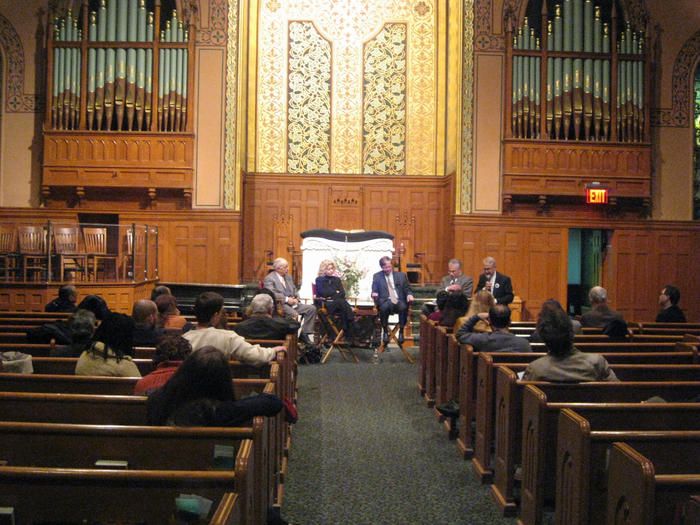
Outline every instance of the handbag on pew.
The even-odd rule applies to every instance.
[[[12,373],[33,374],[33,368],[31,355],[16,351],[10,351],[6,352],[0,352],[0,371],[8,373]]]

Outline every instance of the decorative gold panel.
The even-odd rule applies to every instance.
[[[386,24],[378,35],[366,44],[364,52],[363,103],[363,169],[365,174],[403,174],[405,169],[406,101],[406,24]]]
[[[289,41],[287,145],[287,155],[288,171],[292,173],[328,173],[330,168],[330,119],[331,111],[330,96],[331,74],[331,52],[330,43],[319,35],[312,22],[289,22]]]
[[[406,1],[342,0],[327,3],[310,0],[260,1],[257,32],[257,77],[255,140],[255,169],[259,172],[285,173],[287,166],[287,149],[288,63],[290,52],[287,29],[290,21],[311,21],[321,36],[329,42],[332,50],[330,120],[331,135],[330,172],[358,174],[363,172],[362,144],[363,140],[363,45],[374,38],[386,24],[405,24],[407,29],[406,102],[405,173],[423,175],[435,174],[437,122],[436,38],[437,15],[433,0]]]

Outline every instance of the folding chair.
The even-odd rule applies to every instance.
[[[389,329],[387,344],[381,338],[381,343],[377,351],[377,355],[385,352],[389,344],[393,342],[399,347],[407,361],[412,364],[416,362],[413,357],[399,340],[398,338],[400,326],[399,314],[391,314],[386,322]],[[408,303],[409,317],[410,315],[411,303]]]
[[[338,325],[337,319],[332,315],[328,311],[325,300],[316,300],[321,307],[317,307],[317,315],[321,325],[320,338],[320,345],[329,347],[328,348],[321,362],[325,364],[334,349],[338,350],[341,356],[345,360],[349,360],[348,355],[358,364],[359,360],[347,341],[345,341],[345,336],[344,329]]]

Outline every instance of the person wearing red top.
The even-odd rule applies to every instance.
[[[189,341],[180,336],[171,336],[165,338],[157,345],[153,361],[155,370],[142,378],[137,382],[134,388],[134,395],[147,395],[166,384],[178,368],[184,359],[193,351]]]

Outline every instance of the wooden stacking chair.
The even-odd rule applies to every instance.
[[[17,262],[19,255],[16,250],[17,240],[16,226],[4,224],[0,226],[0,278],[5,281],[8,281],[15,278],[18,269]]]
[[[76,226],[71,227],[54,227],[53,234],[55,253],[58,269],[58,280],[66,280],[66,273],[70,273],[74,278],[77,273],[81,280],[84,278],[87,268],[87,256],[82,249],[80,238],[80,229]]]
[[[27,281],[29,276],[33,278],[43,275],[45,279],[48,279],[49,273],[49,256],[47,252],[47,231],[44,226],[28,225],[18,226],[18,236],[21,259],[21,263],[24,281]]]
[[[112,268],[114,277],[116,280],[116,273],[117,255],[108,253],[107,248],[107,227],[84,227],[83,232],[85,247],[85,251],[87,255],[88,267],[89,276],[90,280],[96,281],[100,272],[102,272],[103,277],[106,276],[108,265]]]

